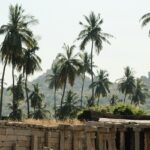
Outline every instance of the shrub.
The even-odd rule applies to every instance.
[[[112,106],[114,107],[113,110],[113,114],[122,115],[133,115],[138,116],[147,114],[146,113],[146,112],[138,107],[135,106],[135,105],[120,103],[116,104],[118,105]]]

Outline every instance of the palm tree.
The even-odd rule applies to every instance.
[[[21,109],[19,109],[20,102],[24,100],[24,88],[23,83],[24,85],[24,79],[22,75],[23,74],[19,75],[18,80],[17,78],[17,83],[13,88],[12,86],[7,89],[8,90],[12,91],[10,92],[14,94],[14,105],[13,107],[10,103],[9,105],[12,110],[13,110],[10,114],[10,118],[13,119],[19,119],[19,121],[22,117],[22,113]]]
[[[116,105],[117,103],[118,102],[119,102],[118,96],[114,94],[113,94],[110,99],[110,105]]]
[[[54,88],[54,105],[55,117],[56,119],[56,93],[57,89],[61,87],[61,85],[59,79],[60,78],[59,67],[58,68],[57,64],[53,63],[52,66],[52,74],[48,75],[47,77],[47,81],[49,81],[49,88],[52,89]]]
[[[62,110],[60,109],[57,110],[57,115],[60,119],[73,118],[75,114],[79,109],[78,105],[77,107],[79,101],[78,100],[78,95],[70,90],[68,91],[67,92],[65,97],[65,101],[63,103]]]
[[[90,65],[90,57],[87,52],[83,52],[85,53],[82,53],[79,55],[82,62],[82,65],[80,69],[82,69],[80,71],[82,74],[82,82],[81,97],[81,108],[83,104],[83,99],[82,101],[83,96],[84,84],[85,79],[85,75],[86,73],[91,74],[92,74],[91,68]]]
[[[108,78],[109,74],[108,75],[107,71],[103,70],[99,70],[101,71],[97,73],[99,74],[96,76],[96,81],[95,81],[88,87],[93,88],[95,88],[95,97],[99,98],[98,99],[97,105],[99,105],[100,99],[101,94],[102,96],[103,97],[107,96],[108,93],[110,93],[109,87],[111,83]]]
[[[28,117],[29,119],[30,111],[28,92],[28,87],[27,83],[28,81],[28,77],[30,74],[34,74],[35,71],[42,70],[40,66],[41,61],[40,57],[36,55],[35,51],[38,50],[37,44],[35,40],[34,46],[32,48],[26,49],[25,48],[24,54],[22,59],[22,63],[21,63],[20,67],[23,67],[23,74],[25,74],[25,90],[26,94],[27,106],[27,111]]]
[[[87,43],[91,42],[91,69],[93,73],[93,51],[93,50],[95,46],[95,50],[97,54],[99,54],[103,47],[103,42],[105,42],[109,44],[110,44],[110,43],[107,38],[112,37],[112,35],[103,32],[101,26],[103,22],[103,18],[102,20],[99,13],[97,16],[93,13],[95,12],[91,12],[89,16],[90,17],[84,16],[84,17],[86,21],[86,24],[85,24],[81,22],[80,21],[80,25],[82,25],[83,29],[79,34],[78,36],[78,40],[82,40],[80,45],[80,49],[83,50],[84,50],[86,45],[87,45]],[[94,88],[92,88],[92,98],[91,96],[92,106],[94,103]],[[94,78],[93,74],[91,74],[91,79],[93,84]]]
[[[124,95],[125,93],[124,102],[125,102],[127,94],[128,95],[130,95],[134,93],[135,87],[135,78],[134,78],[132,70],[131,71],[130,67],[127,66],[125,69],[125,74],[123,78],[119,79],[119,82],[118,87],[119,91],[121,91]]]
[[[143,15],[140,19],[141,23],[142,22],[141,26],[143,27],[150,23],[150,13],[147,13]],[[150,35],[150,30],[149,32],[149,37]]]
[[[136,81],[136,85],[135,90],[132,96],[131,97],[131,103],[134,103],[135,105],[144,104],[146,99],[149,95],[148,94],[148,88],[147,90],[146,86],[141,79],[137,79]]]
[[[73,52],[75,47],[74,45],[70,46],[69,46],[65,44],[64,45],[63,47],[66,53],[65,54],[61,53],[58,54],[56,58],[57,64],[59,68],[60,72],[60,82],[62,86],[63,84],[63,92],[61,100],[61,105],[60,107],[62,108],[63,101],[65,93],[66,86],[67,82],[67,80],[72,87],[74,84],[75,78],[77,74],[78,76],[79,72],[79,68],[81,67],[81,63],[79,59],[77,58],[77,54],[75,55],[73,55]]]
[[[0,118],[2,114],[2,110],[3,92],[3,84],[4,80],[5,70],[7,64],[12,64],[12,72],[13,86],[13,90],[14,88],[15,83],[14,76],[14,70],[16,66],[20,63],[20,58],[23,53],[22,50],[22,45],[31,45],[32,38],[33,34],[31,30],[28,27],[29,25],[37,22],[37,20],[35,20],[33,16],[25,15],[24,16],[24,11],[21,6],[19,6],[16,4],[15,6],[11,5],[10,4],[9,11],[9,20],[8,24],[4,25],[1,26],[0,30],[0,34],[4,34],[5,36],[4,40],[3,41],[1,49],[1,55],[2,61],[4,64],[4,66],[2,76],[1,92],[0,109]],[[14,106],[14,93],[13,95],[13,108]]]
[[[34,87],[33,93],[32,91],[29,97],[29,98],[31,101],[31,106],[34,110],[35,113],[36,108],[41,108],[42,107],[42,103],[44,96],[41,92],[40,94],[39,86],[40,85],[36,84],[32,86]]]
[[[43,105],[43,103],[44,95],[41,93],[40,92],[39,86],[40,85],[36,84],[32,86],[34,86],[34,91],[30,94],[29,98],[31,101],[31,107],[34,109],[33,118],[38,119],[42,119],[47,118],[47,113],[51,113],[49,111],[45,109],[46,105]]]

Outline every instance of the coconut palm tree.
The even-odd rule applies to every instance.
[[[28,87],[27,83],[28,81],[28,77],[30,74],[34,74],[35,71],[42,70],[40,65],[41,61],[40,57],[35,53],[38,49],[36,41],[35,40],[33,47],[26,49],[24,49],[24,55],[23,53],[22,63],[20,63],[20,67],[24,68],[23,69],[23,74],[25,74],[25,90],[26,94],[27,108],[27,112],[29,118],[30,112],[29,100],[28,91]]]
[[[24,79],[22,75],[23,74],[19,75],[18,80],[17,78],[17,83],[14,87],[14,89],[12,86],[7,89],[8,90],[12,91],[10,92],[14,94],[14,99],[15,97],[14,102],[14,106],[10,104],[9,103],[9,107],[13,110],[10,114],[10,118],[12,119],[16,119],[20,120],[22,117],[22,111],[23,110],[19,109],[20,102],[24,100],[24,88],[23,83],[24,85]]]
[[[143,15],[140,19],[141,23],[142,21],[141,26],[143,27],[150,23],[150,13],[147,13]],[[150,35],[150,29],[149,31],[149,37]]]
[[[13,90],[14,88],[15,83],[14,76],[14,70],[16,66],[20,63],[20,58],[23,53],[22,50],[22,45],[31,45],[32,38],[33,34],[31,30],[28,27],[30,24],[37,23],[37,21],[33,16],[25,15],[23,10],[22,7],[16,4],[15,6],[11,5],[10,4],[9,11],[9,22],[6,24],[1,26],[0,29],[0,34],[4,34],[5,35],[1,48],[1,58],[4,65],[2,76],[1,92],[0,109],[0,118],[2,114],[2,110],[3,92],[3,84],[4,80],[5,70],[7,64],[12,64],[12,72],[13,86]],[[14,93],[13,95],[13,108],[14,106]]]
[[[54,105],[55,117],[56,119],[56,92],[58,88],[61,88],[60,78],[59,67],[58,68],[57,64],[53,63],[52,66],[52,73],[51,74],[47,76],[47,80],[45,80],[49,82],[49,87],[50,89],[54,89]]]
[[[80,71],[82,75],[81,74],[82,78],[82,82],[81,95],[81,106],[80,104],[81,108],[83,104],[83,99],[82,101],[84,88],[85,74],[87,73],[91,75],[92,73],[92,71],[90,65],[90,57],[87,52],[83,52],[85,53],[80,53],[80,55],[79,55],[82,62],[82,66],[80,67]]]
[[[107,71],[103,70],[99,70],[101,71],[97,72],[98,74],[96,77],[96,81],[95,81],[88,87],[93,88],[95,88],[95,97],[99,98],[98,99],[97,105],[99,105],[100,100],[100,96],[104,97],[107,96],[108,93],[110,93],[109,87],[111,83],[108,78],[109,74],[108,75]]]
[[[62,86],[63,84],[63,92],[61,100],[61,105],[60,107],[62,108],[63,101],[65,93],[66,85],[68,80],[68,82],[72,87],[74,84],[75,78],[79,73],[79,69],[81,66],[81,61],[77,58],[77,54],[75,55],[73,54],[75,46],[73,45],[71,46],[64,44],[63,49],[65,50],[65,54],[61,53],[58,54],[56,58],[57,64],[59,68],[60,72],[60,79],[59,79]]]
[[[32,86],[34,87],[33,93],[32,91],[29,97],[29,98],[31,101],[31,107],[34,109],[33,118],[38,119],[42,119],[47,118],[47,113],[51,113],[49,111],[45,109],[46,105],[43,105],[43,102],[44,96],[40,91],[39,86],[40,85],[36,84]]]
[[[91,69],[93,73],[93,54],[94,47],[97,54],[99,54],[103,47],[103,42],[110,44],[110,41],[109,43],[108,38],[113,37],[112,35],[103,32],[101,26],[103,23],[103,18],[102,20],[99,13],[97,16],[93,13],[95,12],[91,12],[89,16],[90,17],[84,16],[86,23],[87,24],[85,24],[81,22],[80,21],[80,25],[82,25],[83,29],[79,34],[78,36],[78,40],[81,40],[80,49],[83,50],[84,50],[86,45],[90,42],[91,42]],[[94,88],[92,88],[92,96],[91,100],[92,102],[92,106],[94,103]],[[93,74],[91,74],[91,79],[93,84],[94,78]]]
[[[73,118],[75,114],[79,109],[78,104],[79,101],[77,100],[79,100],[78,95],[70,90],[68,91],[67,91],[64,102],[63,103],[62,110],[60,109],[57,110],[57,115],[60,119]]]
[[[125,102],[127,95],[132,95],[134,93],[135,87],[135,78],[134,78],[132,69],[128,66],[125,68],[125,74],[123,78],[119,79],[118,87],[119,91],[120,91],[125,95],[124,99],[124,103]]]
[[[29,98],[31,101],[31,106],[34,110],[35,113],[36,108],[41,108],[42,107],[42,103],[44,96],[41,92],[40,94],[39,86],[40,85],[36,84],[32,86],[34,87],[34,89],[29,96]]]
[[[148,88],[147,90],[146,86],[141,79],[136,79],[136,85],[135,90],[131,97],[131,103],[134,103],[135,105],[144,104],[146,99],[149,95],[148,94]]]

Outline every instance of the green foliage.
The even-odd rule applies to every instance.
[[[141,115],[145,115],[146,113],[146,112],[138,107],[135,106],[130,104],[118,103],[117,105],[113,106],[113,114],[122,115],[136,115],[134,116],[138,115],[137,116]]]
[[[90,88],[95,88],[95,97],[99,98],[98,99],[97,104],[98,106],[100,102],[100,96],[105,97],[106,97],[109,92],[110,94],[109,86],[111,85],[111,81],[110,83],[108,76],[110,75],[106,72],[108,71],[103,70],[99,70],[101,71],[97,72],[97,76],[95,77],[96,79],[94,80],[97,80],[93,82],[89,87]]]
[[[79,75],[79,72],[78,71],[81,66],[81,61],[77,58],[77,54],[74,55],[73,53],[74,51],[75,45],[70,46],[65,44],[64,45],[63,47],[65,51],[65,54],[61,53],[58,54],[56,58],[56,62],[59,68],[60,72],[59,77],[60,85],[63,85],[63,92],[61,100],[61,105],[60,107],[62,108],[64,96],[65,95],[65,91],[67,82],[68,80],[68,82],[72,87],[74,84],[74,82],[77,75]]]
[[[16,120],[18,120],[19,121],[23,119],[23,114],[21,109],[16,109],[16,110],[10,113],[9,115],[9,119]]]
[[[101,115],[104,116],[102,115],[111,116],[111,114],[113,118],[113,115],[122,115],[125,116],[123,115],[130,116],[140,116],[148,114],[142,109],[131,104],[117,103],[118,104],[111,106],[113,105],[103,105],[95,106],[87,108],[80,110],[77,114],[78,118],[81,119],[91,120],[96,118],[97,120]],[[117,117],[121,118],[119,116]]]
[[[22,110],[19,108],[20,104],[24,99],[24,93],[23,88],[24,90],[23,83],[24,85],[24,80],[22,75],[19,75],[18,79],[17,80],[17,85],[14,86],[14,89],[12,86],[7,89],[8,90],[12,91],[10,92],[14,94],[14,104],[10,104],[10,103],[8,104],[10,109],[12,109],[12,111],[9,116],[11,118],[9,119],[17,120],[21,120],[22,118]]]
[[[90,59],[91,57],[90,66],[92,72],[91,77],[92,84],[94,80],[93,67],[93,50],[95,50],[97,54],[99,54],[103,47],[103,42],[110,44],[108,38],[113,37],[113,36],[107,33],[104,33],[101,27],[103,23],[103,19],[101,18],[100,14],[96,15],[94,14],[96,13],[92,12],[88,15],[90,16],[84,16],[84,18],[86,23],[80,22],[80,24],[82,27],[83,28],[80,32],[78,36],[78,40],[81,40],[80,47],[81,50],[85,50],[86,45],[90,42],[91,42],[91,54]],[[92,93],[91,100],[89,102],[90,105],[93,106],[95,102],[94,101],[94,87],[92,87]]]
[[[65,119],[69,118],[70,119],[75,118],[77,113],[80,109],[80,107],[78,105],[78,98],[77,94],[73,92],[70,90],[69,90],[66,95],[65,100],[63,104],[62,108],[57,109],[57,111],[56,115],[61,119]]]
[[[128,66],[124,69],[124,77],[120,79],[119,80],[118,86],[118,90],[124,94],[125,95],[124,99],[124,103],[125,102],[127,94],[128,95],[132,95],[134,93],[135,87],[135,77],[133,76],[133,72],[131,68]]]
[[[41,107],[43,108],[38,109],[31,113],[31,117],[35,119],[49,119],[51,117],[51,113],[47,110],[46,111],[45,107]]]

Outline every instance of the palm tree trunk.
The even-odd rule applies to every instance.
[[[54,93],[54,114],[55,112],[54,116],[56,120],[56,88],[55,86]]]
[[[5,71],[7,63],[7,62],[6,60],[3,68],[3,70],[1,82],[1,93],[0,106],[0,119],[2,119],[2,112],[3,98],[3,90],[4,86],[3,88],[4,79]]]
[[[83,99],[83,93],[84,85],[85,77],[85,73],[84,71],[83,82],[81,92],[81,107],[82,109],[83,102],[82,97]]]
[[[64,84],[63,92],[61,100],[61,105],[60,109],[62,109],[62,106],[65,93],[66,85],[67,82],[67,78],[66,77]]]
[[[14,70],[14,64],[12,62],[12,83],[13,81],[12,85],[13,87],[12,88],[13,92],[12,90],[13,96],[13,101],[12,99],[13,105],[13,115],[15,112],[15,99],[14,95],[15,97],[14,93],[15,95],[14,90],[15,92],[14,87],[15,83]]]
[[[94,80],[93,73],[93,44],[94,44],[92,39],[91,52],[91,70],[92,72],[91,76],[92,84]],[[91,101],[91,105],[94,105],[94,87],[92,87],[92,94]]]
[[[30,108],[29,101],[28,90],[27,81],[28,77],[27,79],[28,75],[26,73],[25,84],[25,90],[26,94],[27,108],[27,114],[29,119],[30,115]]]
[[[124,103],[125,103],[126,98],[127,94],[125,92]]]
[[[97,106],[98,105],[100,104],[100,96],[98,96]]]

